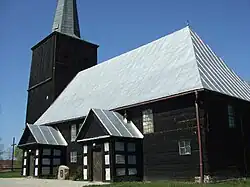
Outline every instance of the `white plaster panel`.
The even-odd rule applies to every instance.
[[[87,169],[85,169],[84,168],[83,173],[84,180],[87,180],[88,176],[87,175]]]
[[[109,151],[109,143],[107,142],[105,143],[104,144],[104,151]]]
[[[88,149],[87,145],[84,145],[83,147],[84,153],[87,153],[87,149]]]
[[[110,176],[110,168],[106,168],[105,171],[105,180],[110,180],[111,179]]]
[[[39,151],[40,150],[36,149],[36,155],[39,155]]]
[[[23,176],[26,176],[26,168],[23,168]]]
[[[33,175],[38,176],[38,168],[35,168],[35,174]]]
[[[35,161],[35,165],[38,165],[38,158],[36,158]]]
[[[109,155],[105,155],[105,165],[109,165],[110,163],[110,156]]]
[[[24,157],[28,156],[27,155],[27,151],[24,152]]]
[[[87,156],[84,156],[84,166],[87,166]]]
[[[24,164],[23,162],[24,166],[26,166],[27,162],[27,159],[24,159]]]

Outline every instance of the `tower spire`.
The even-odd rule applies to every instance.
[[[80,32],[78,16],[76,0],[57,0],[57,6],[53,24],[52,28],[52,32],[56,31],[61,33],[80,38]]]

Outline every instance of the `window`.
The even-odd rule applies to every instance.
[[[75,141],[76,137],[76,132],[77,134],[76,129],[76,124],[73,124],[71,127],[71,141]]]
[[[116,175],[119,176],[124,176],[125,174],[125,168],[117,168],[116,171]]]
[[[54,158],[53,161],[53,165],[57,165],[57,166],[61,164],[61,159],[59,158]]]
[[[51,149],[43,149],[43,155],[51,155]]]
[[[128,158],[128,164],[136,164],[136,156],[134,155],[129,155]]]
[[[42,164],[45,165],[50,165],[50,159],[48,158],[43,158],[42,160]]]
[[[128,170],[128,174],[131,175],[136,175],[137,173],[137,169],[135,168],[129,168]]]
[[[125,156],[124,155],[120,155],[116,154],[116,164],[125,164]]]
[[[55,149],[53,154],[55,155],[53,156],[61,156],[61,150],[59,150]]]
[[[135,144],[136,143],[129,143],[128,142],[127,147],[128,152],[135,152],[136,147]]]
[[[77,152],[70,152],[70,162],[73,163],[77,163]]]
[[[153,116],[152,110],[150,109],[146,110],[144,110],[142,114],[143,120],[143,132],[144,134],[153,133],[154,131]]]
[[[236,127],[235,118],[235,113],[234,108],[230,105],[228,105],[228,118],[229,128],[235,128]]]
[[[115,150],[118,151],[124,151],[124,143],[122,142],[115,142]]]
[[[179,142],[179,154],[182,155],[191,155],[191,149],[190,140],[182,140],[180,141]]]

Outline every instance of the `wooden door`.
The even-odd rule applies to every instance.
[[[103,167],[102,158],[102,154],[101,150],[97,150],[93,151],[93,180],[96,181],[102,181],[102,173]]]
[[[33,176],[34,174],[34,155],[30,154],[29,165],[29,176]]]

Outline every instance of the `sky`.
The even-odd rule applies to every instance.
[[[83,39],[99,45],[98,54],[98,63],[99,63],[145,44],[186,26],[187,19],[191,27],[215,52],[219,56],[242,78],[250,81],[250,0],[171,0],[128,0],[124,1],[110,0],[78,0],[78,9],[81,33]],[[6,148],[10,146],[13,137],[19,140],[25,126],[25,122],[27,98],[27,92],[31,62],[31,47],[47,36],[51,31],[56,4],[56,0],[27,0],[23,1],[17,0],[0,0],[0,113],[0,136],[2,139],[0,143]]]

